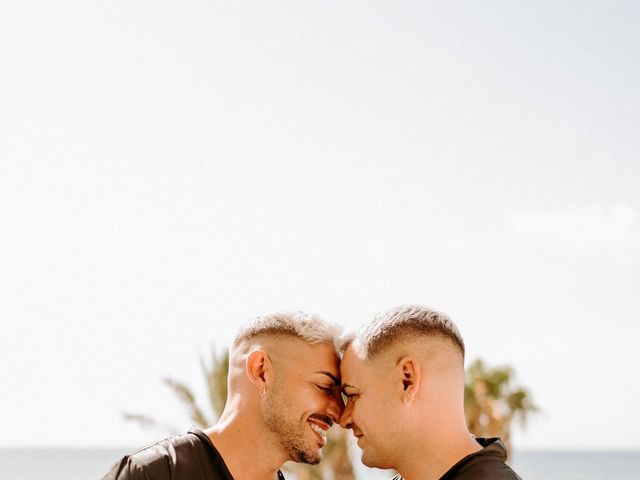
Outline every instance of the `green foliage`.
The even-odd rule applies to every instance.
[[[210,404],[217,419],[220,416],[224,408],[226,402],[228,390],[227,389],[227,376],[229,368],[229,356],[226,350],[222,354],[218,355],[214,347],[211,351],[210,363],[207,365],[201,356],[199,360],[202,372],[205,378]]]
[[[479,437],[501,437],[510,452],[511,446],[510,438],[512,421],[517,418],[524,427],[529,414],[539,410],[532,402],[529,392],[524,388],[514,385],[514,373],[511,367],[505,366],[488,368],[481,359],[477,359],[467,369],[464,397],[465,414],[468,428],[470,432]]]

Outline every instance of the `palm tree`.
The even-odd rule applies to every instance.
[[[185,384],[170,378],[164,378],[163,381],[185,405],[189,412],[190,419],[196,426],[203,428],[215,424],[225,406],[227,395],[227,377],[229,365],[229,355],[227,350],[219,354],[213,349],[208,363],[200,356],[200,366],[206,382],[210,415],[206,414],[204,409],[200,407],[191,389]],[[314,466],[291,462],[285,465],[285,470],[289,472],[299,480],[319,480],[323,479],[342,480],[355,480],[349,451],[350,441],[349,431],[337,428],[333,428],[329,431],[327,444],[323,450],[325,459],[318,465]],[[164,424],[160,424],[151,417],[139,414],[123,413],[125,420],[134,421],[146,428],[155,426],[166,430],[172,434],[176,433],[176,429]]]
[[[464,399],[466,421],[470,432],[479,437],[501,437],[509,453],[511,449],[510,436],[512,421],[517,418],[524,427],[529,413],[538,411],[537,407],[533,404],[528,391],[524,388],[512,385],[514,376],[513,369],[507,366],[487,368],[482,360],[477,359],[467,369]]]

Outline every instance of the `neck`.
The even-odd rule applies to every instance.
[[[271,432],[263,431],[262,423],[258,421],[245,422],[237,415],[223,415],[219,422],[214,426],[204,430],[209,437],[224,460],[227,467],[234,478],[241,479],[272,480],[277,478],[277,471],[288,459],[276,439]],[[247,461],[249,457],[252,461]]]
[[[431,437],[437,439],[436,443],[425,440],[421,443],[419,441],[414,443],[416,448],[412,450],[412,455],[408,457],[404,465],[398,465],[397,470],[405,480],[438,480],[452,467],[463,458],[482,449],[481,445],[472,438],[465,427],[456,433],[449,431],[443,435]]]

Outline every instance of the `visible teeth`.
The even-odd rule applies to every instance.
[[[319,434],[324,438],[326,438],[326,433],[321,427],[314,423],[312,423],[310,422],[311,429],[318,433]]]

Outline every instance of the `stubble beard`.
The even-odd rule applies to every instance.
[[[287,405],[282,394],[282,386],[277,384],[273,388],[273,394],[266,398],[263,407],[263,415],[265,423],[268,429],[275,434],[292,461],[314,465],[319,463],[322,458],[322,454],[321,450],[314,451],[309,445],[306,436],[304,418],[298,422],[294,419],[290,419],[286,414],[287,410]]]

